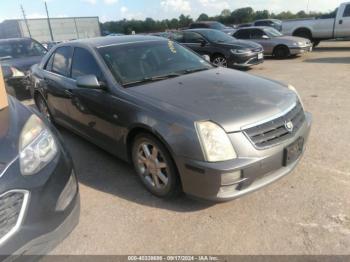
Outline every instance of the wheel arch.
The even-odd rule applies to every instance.
[[[275,53],[276,49],[281,47],[286,48],[289,50],[290,53],[290,50],[288,46],[284,44],[280,44],[276,45],[273,49],[273,50],[272,54],[275,55]]]
[[[309,35],[310,39],[310,41],[313,37],[312,30],[310,28],[304,27],[298,27],[300,28],[296,28],[293,32],[292,35],[295,36],[297,36],[297,33],[304,32],[305,32]]]

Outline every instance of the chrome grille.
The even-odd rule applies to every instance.
[[[286,114],[282,116],[262,124],[244,130],[245,133],[257,148],[264,148],[272,146],[280,143],[294,136],[295,134],[300,128],[305,120],[305,114],[301,105],[299,101],[296,106],[290,111]],[[288,130],[286,124],[292,122],[293,126],[293,130]]]
[[[0,196],[0,243],[4,242],[8,237],[14,233],[21,222],[23,215],[28,192],[22,192],[10,191]]]

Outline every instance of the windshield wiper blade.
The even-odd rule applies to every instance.
[[[171,74],[156,76],[150,77],[146,77],[140,80],[135,81],[124,84],[125,87],[131,86],[144,83],[151,82],[159,81],[171,78],[177,77],[182,75],[183,74],[175,73],[171,73]]]
[[[194,69],[187,69],[183,71],[185,73],[183,74],[188,74],[197,72],[209,70],[209,68],[196,68]]]

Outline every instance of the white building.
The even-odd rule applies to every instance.
[[[54,41],[62,41],[76,39],[96,37],[101,36],[100,26],[98,17],[68,17],[66,18],[50,18],[50,22],[52,30]],[[25,21],[21,19],[6,20],[0,23],[0,38],[9,38],[28,37],[31,35],[32,38],[40,42],[51,41],[48,19],[44,18],[38,19],[27,19],[30,34],[29,34]]]

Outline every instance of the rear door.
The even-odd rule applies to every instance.
[[[63,46],[56,49],[54,53],[51,56],[44,68],[43,73],[43,79],[45,87],[47,98],[47,102],[50,109],[56,121],[61,122],[68,123],[68,115],[67,106],[69,103],[71,98],[67,86],[67,82],[69,82],[69,72],[71,61],[73,48],[67,46]]]
[[[335,23],[335,38],[337,38],[350,37],[350,4],[342,4],[339,9]]]
[[[258,43],[263,46],[265,54],[269,55],[272,54],[274,46],[272,39],[270,39],[264,31],[265,30],[259,29],[250,29],[250,40],[254,41],[254,42]],[[263,37],[268,37],[266,38]]]

